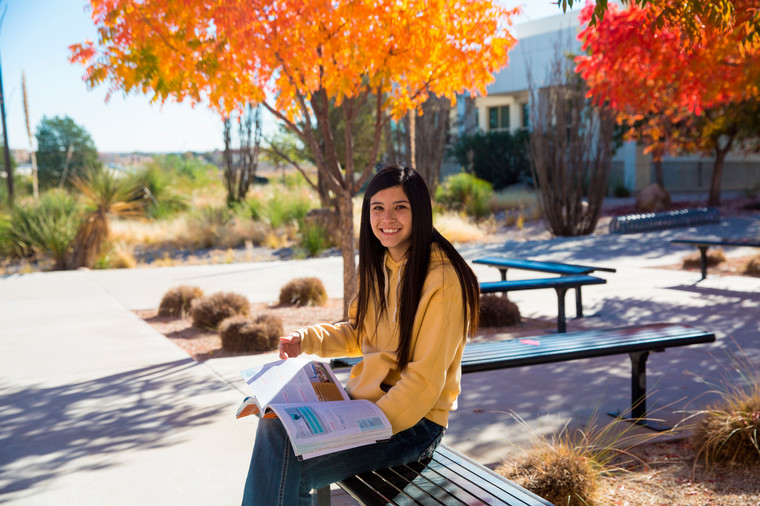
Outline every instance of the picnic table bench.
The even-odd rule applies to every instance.
[[[664,429],[648,422],[646,418],[646,361],[650,352],[660,352],[668,348],[716,341],[714,333],[681,324],[658,323],[652,324],[569,332],[564,334],[550,334],[533,337],[481,342],[469,342],[464,349],[461,365],[463,373],[467,373],[542,364],[629,353],[632,367],[631,388],[631,407],[616,414],[630,412],[630,418],[643,425],[660,430]],[[331,363],[332,368],[350,367],[361,361],[361,357],[332,358]]]
[[[505,293],[511,291],[523,290],[544,289],[552,288],[556,291],[558,304],[557,329],[557,333],[566,333],[566,325],[565,296],[567,290],[574,288],[579,291],[581,286],[606,283],[605,279],[587,275],[579,275],[575,276],[567,276],[548,278],[525,279],[515,280],[508,280],[493,282],[483,282],[479,283],[480,293]]]
[[[700,250],[701,272],[701,280],[705,279],[707,275],[707,251],[710,246],[722,246],[753,247],[760,248],[760,239],[740,238],[719,238],[697,237],[679,237],[670,241],[671,243],[680,244],[686,244],[695,246]]]
[[[506,281],[507,277],[507,272],[509,268],[542,272],[567,276],[588,275],[596,271],[613,272],[617,272],[614,268],[557,262],[489,256],[473,260],[473,263],[481,264],[491,266],[496,268],[500,271],[502,281]],[[575,287],[576,293],[576,318],[582,318],[583,314],[581,290],[581,286]]]
[[[423,461],[355,476],[337,484],[355,500],[364,505],[458,505],[480,504],[524,506],[553,506],[548,502],[511,481],[463,455],[444,444],[439,444],[431,459]],[[317,491],[317,506],[330,505],[329,486]]]

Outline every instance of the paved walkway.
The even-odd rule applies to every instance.
[[[341,259],[333,257],[300,261],[101,271],[48,272],[0,278],[0,503],[27,505],[73,504],[82,505],[233,505],[239,503],[256,424],[255,419],[234,420],[234,411],[243,393],[238,371],[256,362],[273,360],[275,354],[214,359],[198,364],[135,315],[132,310],[155,308],[168,288],[181,284],[198,285],[207,293],[222,290],[244,294],[253,302],[275,301],[282,285],[294,277],[317,276],[324,282],[330,297],[342,297]],[[652,268],[678,262],[690,249],[669,244],[668,239],[687,233],[760,237],[760,217],[724,220],[723,224],[642,234],[594,236],[460,248],[469,260],[488,253],[608,265],[619,270],[614,274],[602,273],[609,283],[583,289],[587,319],[569,322],[570,329],[663,321],[688,323],[714,331],[719,336],[715,344],[669,350],[648,359],[649,406],[670,423],[680,421],[679,410],[699,407],[712,400],[698,374],[718,381],[728,372],[729,354],[740,349],[757,364],[760,359],[759,332],[760,278],[714,276],[696,284],[700,273]],[[444,441],[483,463],[493,463],[531,444],[531,438],[554,430],[570,419],[582,422],[630,403],[630,364],[625,356],[465,375],[458,409],[453,415]],[[513,294],[524,316],[555,320],[556,298],[545,290]],[[498,279],[497,270],[474,265],[481,280]],[[726,249],[728,255],[752,254],[752,249]]]

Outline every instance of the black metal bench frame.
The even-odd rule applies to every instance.
[[[579,294],[581,286],[606,283],[605,279],[587,275],[575,275],[550,278],[523,279],[517,280],[508,280],[493,282],[480,282],[480,293],[505,293],[511,291],[541,289],[547,289],[551,288],[556,291],[558,304],[557,329],[557,333],[566,333],[566,325],[565,296],[568,289],[576,289]]]
[[[760,240],[756,239],[743,238],[735,239],[730,238],[714,239],[703,237],[682,237],[671,240],[670,242],[676,244],[686,244],[695,246],[699,249],[701,265],[701,281],[707,278],[707,251],[710,246],[724,246],[751,247],[760,248]]]
[[[601,271],[615,273],[616,269],[612,268],[550,261],[542,261],[527,259],[520,259],[501,257],[485,257],[473,260],[473,263],[486,265],[497,268],[500,273],[502,281],[506,281],[508,268],[557,274],[561,276],[580,275],[588,275],[596,271]],[[576,318],[583,318],[583,312],[581,288],[580,286],[575,289],[576,293]]]

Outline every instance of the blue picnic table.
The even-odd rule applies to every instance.
[[[669,241],[675,244],[686,244],[695,246],[700,250],[701,272],[701,280],[705,279],[707,275],[707,251],[710,246],[725,246],[748,247],[753,247],[760,248],[760,239],[756,238],[724,238],[702,237],[680,237]]]

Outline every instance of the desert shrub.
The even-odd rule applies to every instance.
[[[246,316],[233,316],[222,321],[219,325],[219,330],[224,350],[234,352],[265,352],[277,349],[280,339],[284,332],[281,318],[268,314],[263,314],[254,319]]]
[[[751,258],[746,265],[744,271],[745,274],[755,276],[760,276],[760,255]]]
[[[56,189],[45,192],[37,203],[23,204],[14,207],[8,219],[4,234],[7,244],[6,249],[10,250],[15,256],[24,257],[30,257],[37,253],[47,254],[56,261],[56,268],[62,268],[71,244],[77,233],[77,229],[81,222],[81,206],[77,200],[65,191]]]
[[[279,296],[279,303],[282,305],[295,306],[323,306],[327,300],[327,295],[323,283],[317,278],[311,276],[306,278],[298,278],[292,280],[282,287]]]
[[[557,505],[578,506],[590,504],[597,485],[596,473],[591,460],[581,452],[576,451],[573,445],[562,443],[537,448],[520,457],[513,462],[503,462],[495,471],[552,503]]]
[[[717,248],[719,249],[708,249],[706,257],[707,266],[715,266],[727,260],[723,249]],[[683,268],[700,268],[701,264],[701,257],[699,252],[695,252],[683,258]]]
[[[332,245],[329,234],[319,223],[304,223],[300,230],[301,234],[301,246],[305,251],[309,257],[315,257]]]
[[[465,212],[470,215],[479,218],[483,217],[490,213],[489,201],[494,193],[491,184],[470,174],[462,172],[449,177],[445,182],[436,189],[435,194],[435,200],[442,204],[447,208]]]
[[[181,285],[170,289],[163,296],[159,306],[158,312],[159,316],[180,317],[184,317],[189,313],[193,301],[204,296],[201,288],[194,286]]]
[[[194,327],[201,328],[216,329],[220,322],[227,318],[237,315],[248,315],[250,310],[250,304],[248,300],[245,296],[239,294],[228,292],[218,292],[213,295],[197,299],[191,304],[190,313]]]
[[[702,416],[694,432],[693,441],[699,459],[703,460],[708,466],[713,464],[723,466],[730,464],[742,466],[760,466],[760,377],[756,372],[749,382],[732,382],[730,387],[721,393],[721,400],[701,412]]]
[[[480,326],[485,327],[490,327],[511,326],[520,323],[521,319],[519,308],[505,296],[491,295],[483,295],[480,299]]]

